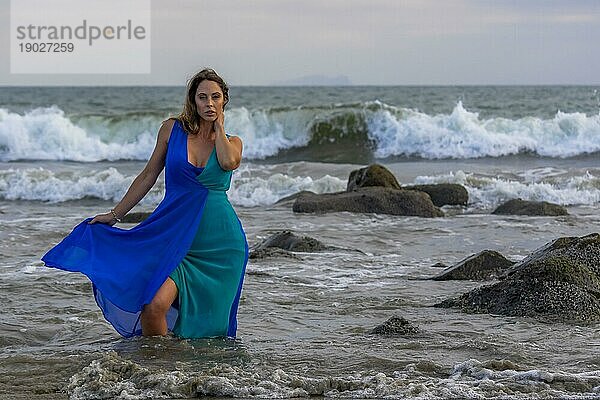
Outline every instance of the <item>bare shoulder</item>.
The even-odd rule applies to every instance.
[[[161,125],[159,130],[158,135],[160,141],[166,144],[168,143],[173,127],[177,119],[173,118],[169,118],[169,119],[164,120]]]
[[[239,136],[231,135],[228,134],[228,138],[230,142],[236,143],[241,145],[242,144],[242,140]]]
[[[159,129],[157,140],[154,150],[147,163],[144,171],[155,179],[161,172],[164,167],[165,163],[168,146],[168,142],[175,120],[170,118],[164,121],[163,121]]]

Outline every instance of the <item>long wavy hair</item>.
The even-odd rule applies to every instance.
[[[180,122],[187,133],[195,133],[199,131],[201,118],[197,111],[195,100],[195,97],[198,85],[205,80],[209,80],[218,84],[223,92],[224,100],[223,109],[229,101],[229,92],[228,87],[224,80],[211,68],[204,68],[187,81],[187,87],[186,96],[182,112],[175,118],[180,121]]]

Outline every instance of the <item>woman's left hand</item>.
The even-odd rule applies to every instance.
[[[99,214],[94,217],[89,222],[88,220],[88,224],[92,224],[99,223],[107,224],[111,226],[115,224],[117,221],[112,213],[109,212],[104,214]]]

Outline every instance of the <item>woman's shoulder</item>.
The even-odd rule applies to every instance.
[[[176,122],[178,122],[178,119],[175,117],[170,117],[162,121],[161,126],[161,128],[167,128],[170,130],[171,130]]]
[[[162,121],[158,134],[160,139],[161,139],[166,143],[168,143],[171,133],[175,124],[178,120],[174,117],[170,117],[165,120]]]
[[[232,134],[226,133],[225,133],[228,139],[240,140],[241,142],[241,138],[238,136]]]

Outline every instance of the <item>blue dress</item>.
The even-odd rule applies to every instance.
[[[168,277],[174,280],[178,290],[178,298],[167,314],[167,326],[176,335],[187,338],[195,338],[219,336],[235,337],[237,326],[237,312],[248,256],[248,245],[242,225],[227,197],[233,171],[225,171],[219,166],[214,147],[204,168],[195,167],[187,160],[187,135],[177,120],[173,126],[169,140],[165,164],[165,197],[147,219],[131,229],[123,229],[105,224],[87,224],[93,218],[87,218],[75,227],[71,233],[41,258],[46,266],[83,273],[91,280],[94,296],[105,317],[122,336],[129,337],[142,334],[140,316],[143,306],[151,301],[158,290]]]

